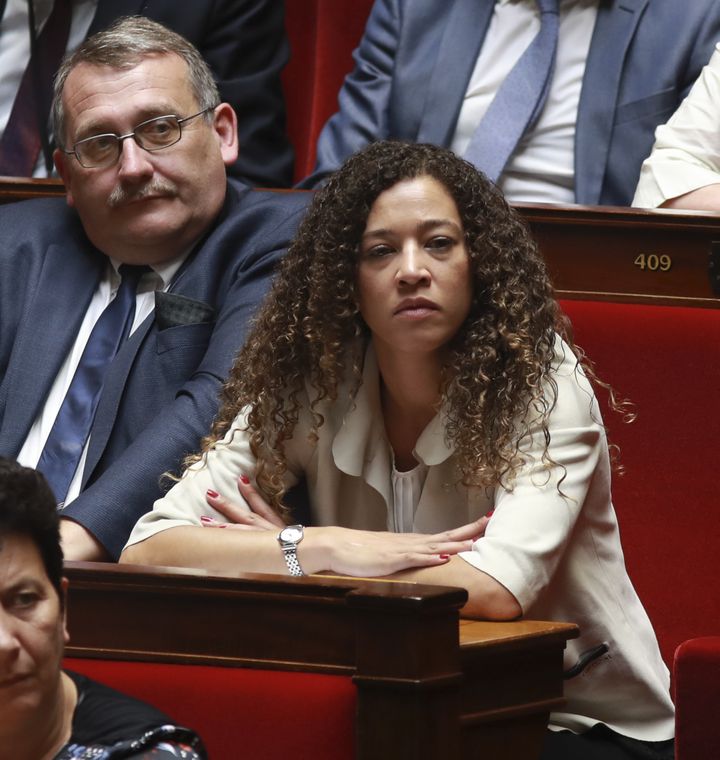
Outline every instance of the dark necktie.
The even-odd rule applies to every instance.
[[[544,106],[551,83],[558,36],[559,19],[558,14],[558,0],[537,0],[541,16],[541,26],[539,32],[521,56],[500,87],[474,134],[464,156],[481,170],[492,180],[496,182],[525,132],[534,126]]]
[[[8,122],[0,140],[0,175],[31,177],[37,161],[43,138],[46,134],[51,98],[53,78],[66,49],[72,13],[72,0],[55,0],[52,11],[37,39],[31,34],[32,44],[30,58],[19,87]]]
[[[147,267],[122,265],[119,269],[122,280],[115,297],[101,314],[91,333],[77,368],[49,435],[37,466],[47,479],[59,503],[63,503],[78,465],[91,429],[107,369],[130,330],[134,316],[137,286],[140,278],[144,272],[149,271]]]

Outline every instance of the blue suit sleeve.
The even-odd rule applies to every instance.
[[[709,63],[715,49],[716,44],[720,42],[720,0],[711,0],[710,5],[701,16],[698,32],[692,36],[692,44],[688,58],[688,64],[684,72],[682,87],[678,103],[684,99],[699,76],[703,67]]]

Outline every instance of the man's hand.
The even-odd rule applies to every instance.
[[[65,560],[100,561],[110,561],[110,557],[105,549],[90,532],[78,523],[68,518],[62,518],[60,522],[60,528],[61,542]]]

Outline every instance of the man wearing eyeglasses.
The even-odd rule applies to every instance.
[[[59,146],[53,158],[66,187],[67,205],[53,198],[0,207],[0,453],[44,472],[61,509],[64,552],[68,559],[116,559],[135,521],[162,494],[161,475],[178,470],[183,456],[197,448],[216,412],[219,387],[244,336],[249,318],[266,291],[271,272],[286,247],[306,204],[300,195],[256,192],[226,177],[225,169],[238,155],[236,116],[229,104],[220,102],[210,71],[195,48],[178,35],[145,18],[126,18],[87,40],[61,67],[56,80],[53,120]]]

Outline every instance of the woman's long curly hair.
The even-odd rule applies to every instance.
[[[442,184],[454,199],[463,226],[473,282],[473,297],[470,312],[447,352],[441,395],[448,417],[446,436],[455,450],[463,481],[468,486],[490,487],[500,484],[509,489],[524,459],[518,441],[529,429],[530,420],[539,416],[545,438],[544,462],[553,464],[548,456],[548,419],[558,392],[551,372],[556,332],[574,349],[567,318],[559,310],[544,263],[522,220],[506,203],[500,191],[469,163],[447,150],[429,145],[386,141],[374,143],[349,159],[316,195],[279,270],[270,293],[222,391],[221,408],[209,435],[202,441],[205,452],[227,433],[238,413],[247,406],[251,449],[259,462],[255,481],[273,506],[282,512],[283,478],[286,468],[284,445],[294,433],[306,387],[312,388],[313,436],[324,420],[317,410],[319,401],[336,399],[340,382],[349,380],[355,394],[361,382],[364,350],[370,335],[358,309],[357,276],[360,243],[372,205],[382,192],[402,181],[428,175]],[[194,455],[186,463],[197,461],[202,455]]]

